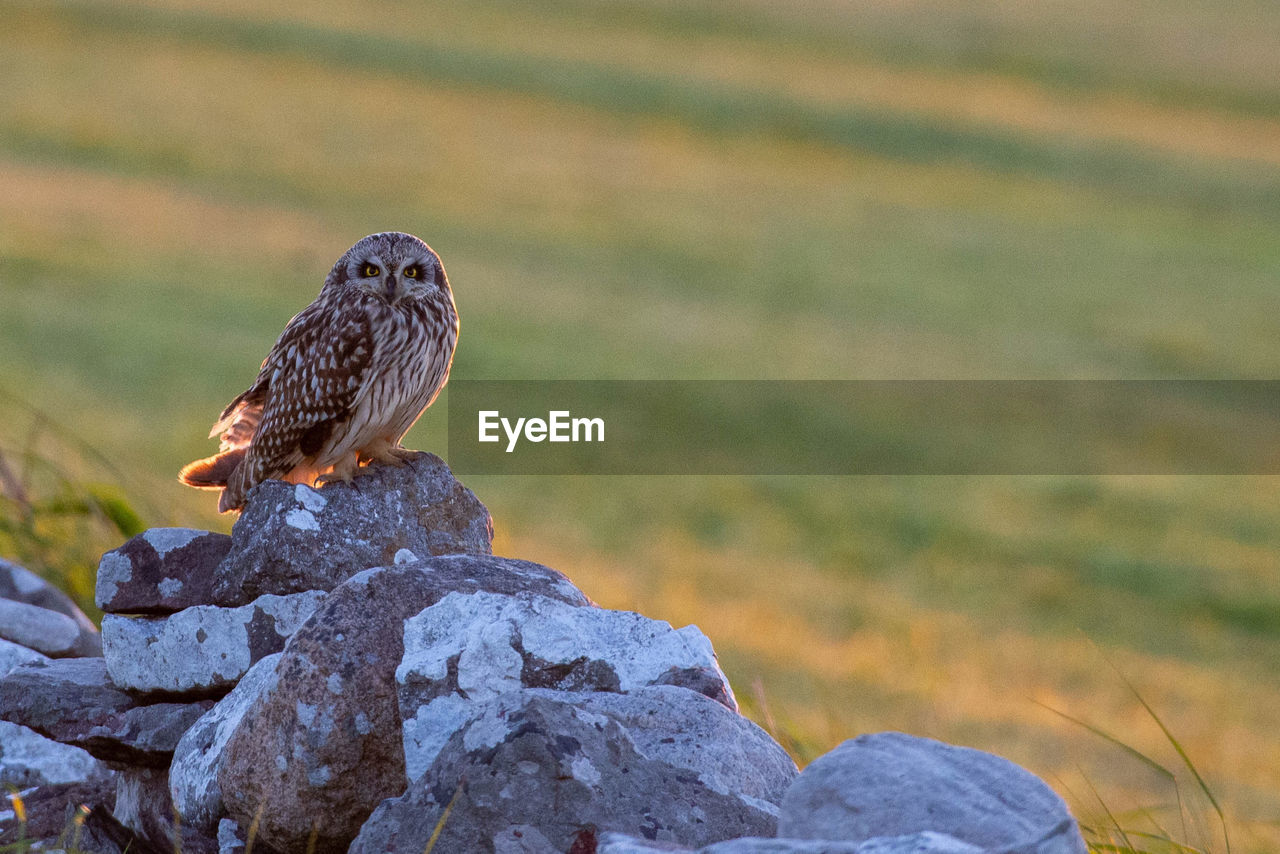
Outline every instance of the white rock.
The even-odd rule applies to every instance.
[[[255,662],[282,649],[285,641],[311,614],[326,594],[319,590],[283,596],[265,595],[246,605],[235,608],[195,606],[164,617],[130,617],[108,614],[103,618],[103,646],[109,675],[116,686],[139,691],[190,692],[232,687]]]
[[[522,688],[626,692],[665,681],[672,672],[695,671],[708,674],[717,691],[733,703],[728,681],[720,669],[710,642],[694,625],[675,630],[668,624],[631,612],[579,607],[541,596],[453,592],[405,622],[404,656],[396,672],[409,780],[417,779],[432,763],[440,747],[467,718],[465,703],[480,703]]]

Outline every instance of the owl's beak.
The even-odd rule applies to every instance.
[[[395,301],[399,294],[399,289],[397,280],[395,274],[388,274],[385,284],[385,293],[388,301]]]

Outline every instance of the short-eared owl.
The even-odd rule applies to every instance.
[[[296,483],[349,479],[362,473],[360,463],[403,461],[400,440],[446,383],[458,334],[458,318],[447,278],[438,255],[420,239],[408,234],[388,231],[363,238],[338,259],[316,299],[290,321],[268,354],[253,385],[228,404],[209,435],[221,434],[220,453],[187,465],[179,475],[182,482],[195,487],[221,488],[220,512],[242,509],[248,489],[265,479],[277,478]]]

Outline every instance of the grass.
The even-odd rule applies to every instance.
[[[510,0],[440,3],[60,2],[0,4],[0,383],[107,456],[145,521],[228,529],[205,495],[178,488],[173,473],[211,448],[203,436],[222,405],[243,388],[285,320],[310,300],[333,259],[362,234],[389,227],[418,232],[445,258],[462,316],[458,378],[1270,378],[1280,375],[1280,101],[1276,12],[1253,2],[1226,10],[1197,0],[1130,4],[1122,15],[1100,4],[888,3],[758,3],[551,0],[534,15]],[[772,715],[802,762],[862,731],[899,729],[993,750],[1053,780],[1084,772],[1116,814],[1168,795],[1162,780],[1036,704],[1067,710],[1151,754],[1163,737],[1143,730],[1144,709],[1096,664],[1088,636],[1138,679],[1229,812],[1233,852],[1274,851],[1280,806],[1280,483],[1269,477],[484,478],[467,481],[495,513],[499,551],[560,567],[600,603],[703,627],[751,713]],[[436,406],[409,443],[443,452],[444,408]],[[0,436],[22,439],[27,429],[6,405]],[[69,587],[87,600],[89,557]],[[96,529],[96,549],[123,535]]]

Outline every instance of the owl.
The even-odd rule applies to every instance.
[[[402,464],[407,456],[399,441],[446,384],[460,326],[450,286],[438,255],[423,241],[407,233],[389,232],[365,236],[337,260],[315,300],[289,322],[266,357],[253,384],[226,407],[209,434],[220,435],[220,453],[184,466],[178,478],[189,486],[221,489],[220,512],[242,509],[250,487],[269,478],[309,484],[349,480],[368,471],[361,464]]]

